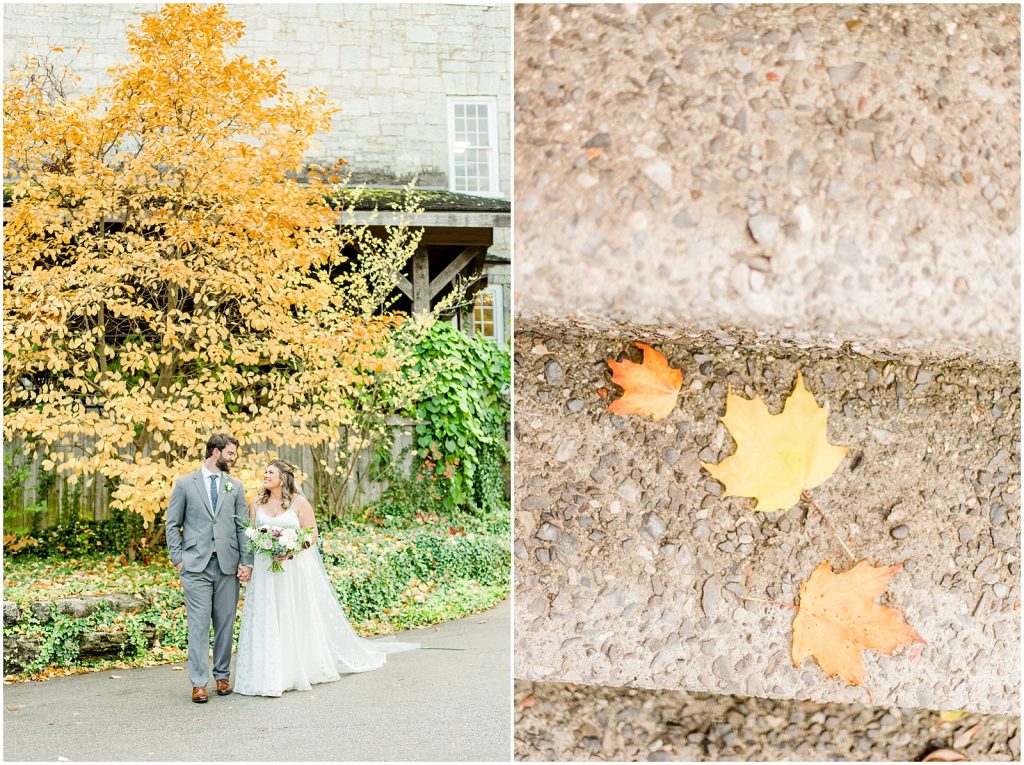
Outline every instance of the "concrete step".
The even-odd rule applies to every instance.
[[[516,312],[524,318],[567,316],[642,324],[716,329],[730,324],[829,345],[855,340],[893,349],[1016,359],[1020,344],[1020,9],[1010,5],[638,5],[518,5],[516,12]]]
[[[523,682],[516,682],[515,757],[521,761],[589,761],[650,762],[739,761],[744,762],[791,761],[846,762],[871,761],[914,762],[930,751],[946,747],[960,751],[971,761],[1008,761],[1020,759],[1020,716],[969,714],[956,721],[943,721],[935,711],[766,699],[621,688]]]
[[[783,341],[743,331],[661,330],[625,325],[581,326],[573,321],[537,318],[519,321],[515,347],[515,674],[522,679],[1013,714],[1019,706],[1020,509],[1019,367],[1015,362],[837,347]],[[719,423],[728,386],[745,396],[760,395],[775,412],[792,388],[798,368],[820,404],[828,402],[830,441],[851,447],[836,473],[812,494],[857,555],[875,563],[905,563],[881,601],[902,610],[927,644],[916,658],[905,648],[891,658],[865,651],[865,687],[850,687],[827,677],[811,659],[794,669],[789,655],[793,610],[738,598],[742,595],[794,603],[800,583],[825,559],[838,570],[851,565],[818,513],[799,507],[778,515],[754,512],[748,499],[721,498],[721,487],[698,464],[717,461],[733,451],[733,441]],[[604,361],[629,349],[633,339],[655,344],[684,375],[683,394],[675,411],[664,421],[610,415],[603,410],[618,393]]]
[[[800,584],[823,559],[842,568],[845,555],[817,515],[797,508],[778,518],[752,512],[746,500],[727,499],[698,464],[731,452],[732,441],[717,424],[728,385],[780,405],[799,368],[818,399],[830,402],[833,440],[853,448],[835,476],[813,494],[861,556],[880,563],[907,562],[885,595],[930,643],[918,657],[866,655],[867,684],[875,704],[1016,711],[1019,688],[1019,533],[1020,19],[1018,6],[672,5],[517,6],[516,31],[516,670],[520,678],[840,701],[867,701],[865,690],[831,682],[811,661],[794,670],[788,658],[792,610],[738,599],[741,595],[793,602]],[[625,350],[634,339],[655,343],[685,372],[687,391],[676,411],[662,423],[608,416],[597,390],[611,386],[604,360]]]

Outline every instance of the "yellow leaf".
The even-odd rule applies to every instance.
[[[967,716],[968,712],[961,710],[953,710],[951,711],[942,711],[938,714],[942,720],[946,722],[955,722]]]
[[[780,415],[772,415],[760,397],[749,400],[728,392],[725,413],[721,420],[736,442],[736,451],[718,464],[701,464],[713,477],[725,485],[725,496],[754,497],[756,510],[766,512],[789,509],[798,502],[802,492],[818,486],[830,477],[845,455],[847,448],[830,444],[827,439],[828,408],[818,406],[812,394],[805,388],[799,371],[795,386]]]
[[[901,564],[877,568],[862,560],[851,570],[835,575],[827,561],[819,565],[800,589],[799,609],[793,624],[792,659],[795,667],[807,656],[813,656],[828,675],[839,678],[852,685],[861,684],[864,673],[861,650],[871,649],[891,656],[897,648],[915,642],[927,644],[906,621],[901,611],[882,606],[874,600],[886,590],[889,577],[901,569]]]

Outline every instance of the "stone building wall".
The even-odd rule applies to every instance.
[[[494,97],[498,106],[499,186],[502,197],[511,195],[509,108],[511,96],[511,12],[509,6],[414,4],[230,4],[229,16],[246,23],[245,37],[234,51],[255,57],[273,57],[287,71],[289,84],[294,88],[321,87],[341,106],[330,132],[310,154],[311,161],[344,157],[357,177],[372,183],[388,184],[418,176],[422,187],[448,188],[448,147],[447,99],[453,97]],[[25,54],[45,54],[51,46],[61,46],[82,78],[81,87],[88,91],[107,79],[106,69],[127,59],[127,28],[145,14],[157,11],[158,3],[123,4],[10,4],[4,6],[4,73]]]

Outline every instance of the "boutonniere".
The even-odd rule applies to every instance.
[[[229,493],[230,493],[234,491],[234,487],[232,483],[230,481],[226,481],[225,484],[225,488],[224,490]]]

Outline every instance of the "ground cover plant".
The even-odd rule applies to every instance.
[[[25,552],[8,556],[4,573],[4,603],[17,605],[22,616],[17,623],[4,627],[4,643],[35,641],[40,649],[23,670],[7,674],[8,679],[40,678],[119,666],[144,666],[185,660],[187,652],[186,617],[180,579],[162,552],[146,564],[120,556],[91,553],[77,557],[41,556]],[[407,523],[390,519],[383,525],[345,522],[323,532],[323,560],[342,604],[356,631],[367,637],[445,621],[488,609],[508,596],[510,570],[507,517],[465,518],[423,517]],[[130,613],[103,607],[84,617],[73,617],[50,608],[51,601],[113,594],[122,593],[139,596],[147,605]],[[85,661],[79,657],[83,637],[100,632],[119,633],[128,637],[121,655],[109,660]],[[43,602],[53,618],[41,624],[33,605]]]

